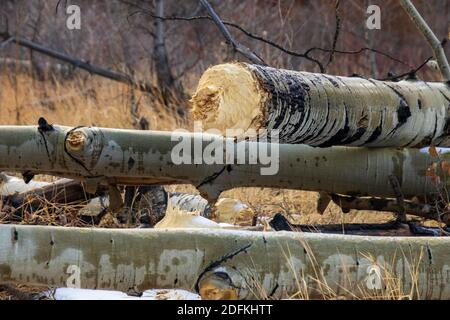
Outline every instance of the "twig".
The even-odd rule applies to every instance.
[[[434,33],[420,14],[410,0],[400,0],[400,4],[409,16],[418,29],[422,34],[429,44],[432,49],[442,75],[445,81],[450,81],[450,67],[445,52],[441,43]]]
[[[278,44],[259,35],[257,35],[248,31],[239,25],[235,23],[227,21],[221,20],[226,25],[232,27],[240,31],[250,38],[263,42],[287,54],[298,57],[303,58],[315,63],[319,66],[321,72],[323,73],[325,69],[321,63],[317,60],[305,54],[289,50]],[[208,20],[213,21],[210,16],[194,16],[190,17],[176,16],[159,16],[150,11],[144,9],[134,4],[129,3],[123,0],[121,1],[137,7],[141,10],[133,13],[128,16],[132,16],[138,13],[143,13],[148,15],[156,19],[170,20],[175,21],[186,21],[186,22],[198,20]]]
[[[55,14],[59,13],[58,12],[59,7],[62,1],[63,0],[58,0],[58,1],[55,8]],[[64,7],[67,7],[67,0],[64,0]]]
[[[42,45],[21,37],[14,37],[3,32],[0,36],[11,41],[20,46],[22,46],[49,56],[55,59],[63,61],[70,64],[75,67],[103,77],[130,85],[142,91],[154,94],[159,90],[152,85],[147,83],[134,81],[130,75],[113,71],[99,67],[90,63],[57,51],[46,47]]]
[[[332,46],[331,52],[326,66],[328,69],[328,66],[332,63],[334,56],[335,51],[336,49],[337,41],[339,36],[340,30],[340,22],[341,22],[339,14],[340,0],[336,0],[335,5],[335,21],[336,25],[335,26],[335,31]]]
[[[321,62],[309,55],[314,51],[320,51],[328,53],[334,52],[336,54],[342,54],[355,55],[367,51],[373,52],[403,65],[411,67],[410,65],[401,60],[396,58],[389,54],[373,48],[368,47],[364,47],[357,50],[351,50],[347,51],[343,50],[335,50],[317,47],[308,48],[304,53],[290,50],[275,42],[259,35],[252,33],[241,26],[235,23],[223,20],[222,19],[223,24],[236,29],[240,31],[250,38],[263,42],[287,54],[297,57],[306,59],[318,65],[321,73],[325,73],[325,69]],[[121,0],[122,2],[135,7],[140,10],[132,13],[128,16],[130,17],[139,13],[146,14],[156,19],[179,21],[184,21],[188,22],[198,20],[212,20],[211,16],[192,16],[188,17],[171,15],[172,16],[159,16],[148,10],[125,0]]]
[[[252,51],[248,48],[242,45],[235,40],[225,25],[217,14],[207,0],[200,0],[200,2],[204,8],[205,8],[228,43],[232,45],[233,49],[243,55],[253,63],[262,65],[266,65],[266,63]]]
[[[411,67],[411,66],[403,61],[396,58],[392,56],[391,55],[376,49],[368,47],[362,47],[361,49],[355,50],[346,51],[340,50],[334,50],[334,53],[343,54],[354,55],[359,54],[366,51],[374,52],[375,53],[383,56],[401,64],[406,65]],[[329,52],[327,53],[332,52],[332,50],[318,47],[313,47],[307,50],[306,50],[304,54],[307,55],[312,52],[318,50],[316,51]]]
[[[1,50],[14,40],[14,38],[12,37],[10,37],[0,43],[0,50]]]
[[[379,79],[377,80],[386,81],[396,81],[403,78],[407,76],[414,78],[416,73],[426,65],[432,58],[433,57],[428,57],[423,63],[414,69],[411,70],[400,75],[392,76],[387,77],[387,78]]]
[[[404,196],[402,192],[400,184],[398,178],[394,175],[389,175],[389,182],[393,190],[396,195],[396,201],[398,206],[397,217],[398,221],[405,222],[406,222],[405,203]]]

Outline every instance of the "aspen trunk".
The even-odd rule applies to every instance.
[[[131,229],[85,229],[38,226],[0,225],[0,282],[19,282],[32,285],[66,286],[127,291],[132,287],[139,290],[165,288],[179,288],[199,292],[203,298],[334,298],[338,296],[357,297],[377,296],[381,298],[411,298],[450,299],[450,259],[448,254],[449,238],[418,237],[372,237],[284,232],[267,232],[189,229],[179,230]]]
[[[87,192],[95,191],[98,184],[118,185],[175,184],[187,183],[196,186],[208,199],[216,199],[222,191],[237,187],[273,187],[306,190],[357,196],[396,197],[397,193],[389,186],[389,177],[394,176],[398,179],[404,198],[435,193],[439,186],[426,176],[427,168],[437,159],[417,149],[375,148],[349,148],[345,147],[315,148],[303,145],[276,144],[248,141],[237,142],[220,136],[194,133],[178,133],[84,127],[71,128],[54,125],[51,131],[44,132],[33,126],[0,126],[0,171],[12,171],[25,172],[29,175],[40,173],[85,180]],[[205,163],[212,145],[227,149],[222,162]],[[271,163],[254,154],[256,150],[265,152],[268,147],[274,156]],[[174,154],[185,158],[185,162],[174,162]],[[245,164],[239,164],[237,157],[246,155]],[[450,159],[450,154],[443,153],[441,159]],[[249,156],[256,159],[255,164],[249,164]],[[188,142],[184,149],[180,149],[180,143]],[[197,155],[206,156],[198,161]],[[217,156],[221,149],[214,151]],[[270,166],[271,171],[263,171]]]
[[[201,121],[204,129],[219,129],[223,135],[234,135],[225,131],[228,129],[280,130],[280,143],[304,144],[322,147],[338,145],[384,147],[420,147],[429,145],[450,146],[449,132],[450,90],[447,83],[435,83],[412,80],[396,82],[380,81],[355,77],[344,77],[286,70],[244,63],[233,63],[214,66],[206,71],[201,78],[196,92],[192,98],[194,119]]]

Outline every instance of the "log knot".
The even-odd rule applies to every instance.
[[[66,144],[66,148],[70,151],[80,151],[84,149],[87,137],[82,131],[75,130],[77,131],[73,131],[68,134],[65,142]]]

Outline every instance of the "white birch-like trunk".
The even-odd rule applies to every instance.
[[[450,147],[450,120],[450,89],[448,84],[409,80],[396,82],[382,81],[357,77],[344,77],[280,69],[244,63],[232,63],[211,67],[202,75],[196,92],[192,98],[194,119],[201,121],[204,129],[218,129],[223,135],[234,135],[226,131],[230,129],[279,130],[281,143],[297,144],[301,143],[313,146],[326,147],[338,145],[380,147],[421,147],[431,145]]]

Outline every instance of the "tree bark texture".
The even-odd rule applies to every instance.
[[[175,81],[171,71],[165,42],[165,22],[161,19],[156,19],[155,24],[155,35],[154,42],[153,55],[154,65],[159,85],[164,89],[170,89],[174,87]],[[156,0],[156,14],[159,16],[164,16],[164,12],[165,0]]]
[[[84,180],[88,192],[94,192],[99,184],[117,185],[174,184],[186,183],[195,185],[208,199],[217,199],[222,191],[237,187],[249,187],[253,186],[298,189],[357,196],[396,197],[398,193],[389,185],[389,176],[396,176],[405,198],[434,193],[444,184],[444,180],[439,184],[426,176],[427,169],[437,159],[416,149],[378,148],[350,148],[346,147],[316,148],[303,145],[269,144],[263,142],[239,141],[215,135],[195,133],[179,133],[175,136],[169,132],[125,130],[91,127],[79,127],[73,128],[53,125],[51,130],[45,131],[35,126],[0,126],[0,171],[16,171],[31,174],[47,174]],[[278,171],[272,175],[262,175],[260,171],[268,166],[259,161],[255,164],[239,164],[235,157],[241,152],[249,159],[249,154],[256,149],[264,150],[269,145],[278,148],[279,155],[273,161],[278,160]],[[227,150],[232,148],[234,157],[223,163],[194,163],[196,154],[204,153],[211,144],[224,146]],[[189,157],[188,163],[174,164],[172,151],[180,144],[180,139],[189,141],[193,149],[179,152]],[[440,159],[448,161],[450,154],[444,152]]]
[[[120,290],[127,292],[131,287],[139,290],[165,288],[180,288],[198,292],[205,298],[233,297],[242,299],[251,298],[325,298],[346,296],[351,298],[373,296],[384,298],[403,296],[413,298],[450,299],[450,261],[448,253],[449,238],[417,237],[375,237],[287,232],[266,232],[188,229],[183,230],[66,228],[41,226],[0,225],[0,281],[60,287],[73,287]]]
[[[413,80],[407,80],[396,82],[380,81],[358,77],[344,77],[279,69],[244,63],[216,65],[209,69],[202,75],[196,92],[192,98],[194,119],[202,121],[204,129],[216,128],[226,135],[226,129],[255,129],[280,130],[280,143],[303,144],[322,147],[338,145],[380,147],[419,147],[431,145],[450,147],[450,123],[449,119],[450,107],[450,89],[447,83],[436,83]]]

